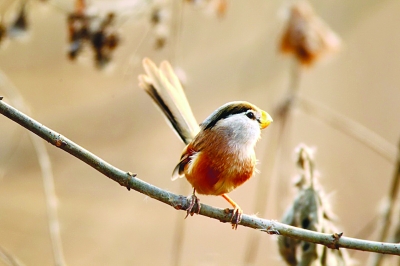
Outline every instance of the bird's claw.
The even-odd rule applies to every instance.
[[[231,219],[232,229],[236,230],[238,226],[238,225],[241,221],[243,212],[241,208],[234,208],[233,210]]]
[[[201,209],[200,199],[194,194],[193,193],[190,197],[190,204],[188,208],[186,209],[187,213],[187,216],[186,214],[185,219],[187,218],[189,214],[192,216],[196,213],[199,214]],[[197,205],[197,211],[195,211],[196,208],[193,208]]]

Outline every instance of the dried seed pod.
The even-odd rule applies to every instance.
[[[153,27],[154,39],[154,48],[158,50],[158,49],[162,49],[166,44],[169,36],[170,34],[170,12],[166,3],[157,2],[153,7],[153,8],[150,15],[150,21]]]
[[[102,67],[111,60],[111,54],[114,49],[118,46],[119,42],[119,38],[115,30],[112,25],[114,21],[115,17],[115,13],[109,13],[102,23],[99,29],[95,31],[91,35],[91,42],[95,55],[95,62],[98,67]]]
[[[85,42],[90,37],[89,26],[90,19],[85,13],[86,6],[84,0],[75,0],[75,8],[73,12],[69,14],[67,18],[68,34],[69,44],[68,55],[69,59],[74,60],[78,56],[82,49]]]
[[[302,65],[310,65],[313,63],[323,55],[337,50],[340,45],[340,39],[314,12],[310,4],[306,1],[296,1],[290,8],[290,13],[286,28],[281,38],[280,47],[281,52],[293,54]]]
[[[331,220],[333,216],[329,210],[329,205],[321,189],[315,174],[313,154],[314,150],[309,148],[302,143],[296,150],[297,157],[296,161],[300,174],[300,180],[296,184],[298,191],[297,196],[282,218],[282,222],[294,226],[313,231],[328,233],[336,233],[337,231]],[[332,250],[320,245],[292,239],[280,236],[278,239],[278,245],[280,254],[288,265],[349,265],[349,260],[346,251]]]
[[[165,37],[157,37],[155,41],[155,42],[154,46],[156,50],[162,49],[166,44],[166,40],[167,41]]]
[[[312,187],[304,190],[299,191],[298,195],[289,210],[287,211],[282,219],[282,222],[294,226],[309,230],[317,231],[321,232],[322,230],[323,211],[318,194]],[[279,237],[278,242],[279,250],[282,256],[289,265],[311,265],[313,261],[317,260],[319,257],[316,244],[296,240],[285,237]],[[302,264],[298,263],[302,262]]]
[[[68,27],[69,48],[68,53],[69,57],[71,60],[75,59],[82,49],[84,43],[89,37],[89,18],[85,15],[78,12],[70,13],[67,21]]]
[[[90,43],[94,53],[94,59],[96,66],[101,67],[110,61],[112,52],[119,44],[120,40],[115,28],[113,26],[115,19],[115,13],[109,13],[106,17],[101,20],[95,17],[89,17],[85,11],[86,8],[84,0],[77,0],[75,3],[75,9],[73,13],[69,14],[68,19],[69,46],[68,55],[71,60],[74,60],[82,50],[86,42]]]
[[[154,8],[151,13],[151,17],[150,20],[153,25],[156,25],[160,23],[162,19],[161,15],[161,11],[159,7],[155,8]]]

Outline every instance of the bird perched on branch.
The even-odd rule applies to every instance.
[[[241,220],[242,210],[227,194],[253,176],[255,171],[256,159],[254,148],[261,134],[261,130],[267,127],[272,121],[271,115],[254,105],[244,101],[238,101],[226,103],[217,109],[198,126],[179,80],[168,62],[162,62],[159,69],[151,60],[146,58],[142,62],[147,75],[139,75],[139,85],[148,93],[164,114],[182,140],[187,144],[177,165],[173,171],[172,180],[185,176],[193,188],[193,193],[190,198],[190,205],[187,211],[187,215],[200,212],[201,205],[195,193],[207,195],[221,196],[231,204],[233,211],[231,220],[232,228],[236,229]]]

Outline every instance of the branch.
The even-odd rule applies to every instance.
[[[2,101],[2,97],[0,97],[0,113],[24,127],[55,146],[67,152],[96,169],[100,172],[128,189],[132,189],[171,206],[178,210],[183,210],[187,209],[189,205],[189,201],[185,196],[177,195],[159,188],[137,178],[136,175],[129,172],[125,172],[113,166],[86,150],[60,134],[43,125]],[[400,255],[400,244],[385,243],[379,242],[362,240],[348,237],[343,237],[341,233],[335,234],[330,234],[320,233],[299,228],[280,223],[275,221],[263,219],[253,216],[247,215],[243,215],[240,225],[260,230],[269,234],[277,234],[305,241],[324,245],[333,249],[344,248],[395,255]],[[202,204],[200,215],[206,216],[224,222],[230,223],[232,214],[232,210],[226,210]]]

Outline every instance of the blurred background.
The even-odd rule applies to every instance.
[[[188,195],[192,192],[185,179],[172,182],[170,177],[184,146],[145,93],[138,85],[137,76],[144,72],[141,63],[142,57],[149,57],[158,64],[163,60],[169,60],[182,80],[193,111],[199,122],[224,103],[235,100],[246,100],[273,114],[295,82],[302,99],[308,99],[342,116],[355,125],[362,125],[368,141],[383,140],[377,144],[384,151],[378,152],[340,129],[340,119],[338,125],[326,120],[318,110],[307,112],[298,106],[292,109],[283,129],[279,131],[279,116],[274,117],[274,123],[264,131],[256,149],[260,173],[230,194],[247,214],[260,214],[267,219],[280,220],[296,193],[292,178],[298,174],[293,151],[301,142],[315,149],[315,164],[332,210],[337,216],[336,225],[346,236],[377,240],[378,216],[389,190],[395,167],[400,128],[400,79],[398,73],[400,66],[400,2],[395,0],[310,1],[316,14],[341,38],[341,47],[308,66],[297,67],[293,56],[280,54],[279,47],[288,14],[289,1],[178,1],[88,1],[83,8],[71,0],[21,2],[1,0],[0,5],[2,24],[11,27],[24,6],[27,32],[10,31],[0,42],[1,95],[7,103],[28,109],[33,118],[75,142],[120,169],[137,173],[139,178],[168,191]],[[53,173],[61,240],[65,262],[70,265],[285,265],[276,246],[277,237],[254,232],[250,228],[240,227],[234,232],[230,225],[197,215],[182,221],[186,214],[134,191],[129,191],[65,152],[46,143]],[[4,254],[10,254],[24,265],[54,265],[48,222],[42,174],[37,154],[27,131],[7,118],[0,116],[0,247]],[[88,14],[99,26],[111,11],[115,16],[107,29],[115,36],[104,55],[86,43],[77,55],[67,55],[79,42],[69,43],[68,16],[74,12]],[[200,202],[222,208],[229,207],[221,197],[201,196]],[[350,256],[361,265],[365,266],[369,253],[350,250]],[[175,247],[178,231],[183,241],[180,250]],[[258,240],[259,248],[248,248]],[[277,135],[283,137],[277,146]],[[393,265],[393,260],[386,260],[387,265]],[[300,74],[297,79],[292,69]]]

